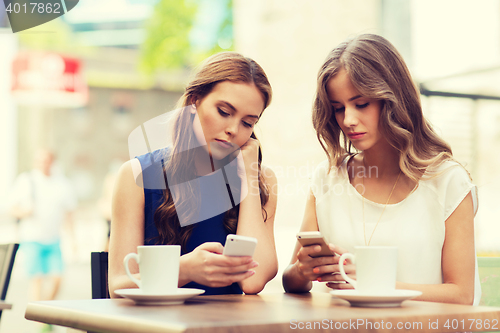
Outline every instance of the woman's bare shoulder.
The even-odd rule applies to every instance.
[[[132,195],[139,196],[143,195],[142,187],[142,169],[139,161],[135,158],[124,163],[120,168],[117,175],[114,191],[114,196],[121,195]]]

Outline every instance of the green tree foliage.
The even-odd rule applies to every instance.
[[[156,5],[153,14],[146,27],[146,39],[142,46],[142,55],[141,66],[146,72],[151,73],[157,71],[187,67],[193,67],[212,54],[233,49],[233,33],[232,0],[219,0],[219,4],[223,4],[226,14],[225,18],[220,24],[216,33],[216,41],[211,47],[204,49],[195,48],[192,44],[190,35],[196,19],[200,17],[198,11],[203,0],[160,0]],[[205,11],[201,16],[210,14]]]
[[[189,34],[194,18],[196,11],[196,3],[192,1],[172,0],[161,0],[156,5],[152,16],[146,27],[146,32],[147,36],[142,48],[142,66],[146,71],[151,73],[156,69],[162,69],[177,68],[189,65],[192,59],[190,52]]]

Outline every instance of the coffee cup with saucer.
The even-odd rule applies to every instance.
[[[123,263],[127,276],[140,288],[128,289],[120,289],[115,291],[116,294],[133,300],[138,304],[156,305],[175,304],[181,304],[187,299],[205,293],[200,289],[178,288],[179,265],[180,259],[180,245],[159,245],[157,246],[137,246],[137,253],[130,253],[125,256]],[[134,259],[139,265],[140,280],[132,275],[129,268],[129,259]]]
[[[391,307],[400,306],[402,301],[422,295],[420,291],[408,290],[396,290],[396,278],[398,254],[398,248],[391,246],[355,246],[355,254],[349,253],[345,253],[339,258],[339,263],[343,263],[347,258],[356,264],[356,280],[349,277],[345,272],[343,265],[339,264],[340,273],[344,279],[354,287],[354,290],[334,290],[329,293],[335,296],[344,299],[350,302],[352,306],[369,307]]]

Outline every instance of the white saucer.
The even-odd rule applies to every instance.
[[[165,305],[182,304],[186,300],[193,297],[204,293],[206,291],[201,289],[187,288],[178,288],[176,292],[171,294],[162,294],[158,295],[154,294],[144,294],[140,289],[134,288],[132,289],[120,289],[115,291],[116,294],[133,300],[136,304],[141,305]]]
[[[420,296],[423,292],[412,290],[396,290],[390,294],[380,295],[375,295],[371,294],[361,293],[356,290],[333,290],[329,293],[339,298],[349,301],[351,304],[351,306],[362,307],[399,307],[403,301]]]

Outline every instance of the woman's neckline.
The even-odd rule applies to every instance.
[[[358,154],[354,154],[354,155],[347,156],[343,163],[343,175],[344,175],[349,188],[351,191],[355,192],[355,195],[359,197],[358,198],[362,200],[364,199],[367,203],[378,206],[382,207],[387,206],[396,206],[400,205],[406,201],[410,196],[418,190],[420,183],[420,179],[415,186],[408,194],[405,198],[398,202],[385,204],[386,203],[379,203],[371,200],[367,198],[360,194],[352,184],[349,177],[348,170],[348,166],[349,162],[353,157],[357,155]]]

